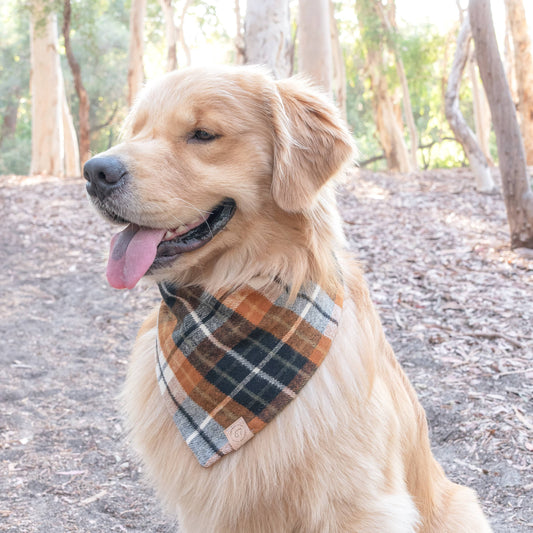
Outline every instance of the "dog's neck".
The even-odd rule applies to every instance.
[[[264,231],[260,223],[250,223],[247,229],[250,238],[241,240],[225,250],[215,251],[169,281],[179,286],[198,286],[210,292],[214,292],[220,289],[235,290],[258,279],[268,280],[277,279],[297,292],[299,288],[307,282],[317,283],[326,290],[335,290],[340,275],[337,257],[346,249],[341,220],[335,200],[333,187],[324,186],[312,207],[304,213],[288,215],[280,210],[273,211],[266,227],[279,226],[277,231]],[[282,224],[278,222],[279,217],[292,217],[292,228],[287,230],[286,221]]]

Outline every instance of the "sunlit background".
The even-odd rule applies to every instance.
[[[453,56],[460,18],[458,0],[396,0],[396,14],[401,49],[414,108],[416,124],[422,146],[433,143],[431,148],[419,150],[420,166],[430,168],[466,165],[466,159],[459,144],[450,140],[436,143],[439,139],[453,137],[444,117],[443,92]],[[91,100],[91,151],[97,152],[105,149],[116,140],[123,119],[127,111],[126,92],[130,0],[72,0],[73,15],[71,37],[75,54],[81,66],[83,80]],[[16,90],[20,96],[15,137],[4,140],[0,154],[0,174],[24,174],[28,172],[31,155],[31,122],[29,84],[30,67],[29,54],[29,14],[24,3],[17,0],[2,0],[0,4],[0,113]],[[365,64],[356,16],[355,1],[335,1],[337,23],[346,66],[347,82],[347,118],[358,144],[362,159],[369,159],[380,153],[371,106],[371,92],[363,70]],[[193,65],[235,62],[236,27],[235,0],[196,0],[190,3],[184,18],[183,32]],[[165,71],[165,24],[158,0],[148,0],[144,31],[145,48],[144,63],[145,78],[150,79],[158,76]],[[75,124],[77,120],[77,99],[60,34],[59,45],[68,98]],[[492,0],[495,27],[500,44],[502,59],[506,17],[503,0]],[[461,94],[462,111],[469,123],[474,123],[469,84],[463,83]],[[389,87],[398,93],[396,100],[400,106],[399,86],[393,59],[390,53]],[[297,32],[298,0],[291,0],[293,38]],[[533,1],[525,0],[525,4],[530,33],[533,26]],[[178,63],[181,68],[189,63],[183,46],[178,46]],[[174,0],[177,23],[180,19],[185,0]],[[241,25],[246,11],[246,0],[240,0]],[[382,160],[370,168],[383,168]],[[491,150],[497,158],[493,137]],[[466,8],[468,1],[462,0],[462,7]]]

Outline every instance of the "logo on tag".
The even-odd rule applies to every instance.
[[[254,436],[254,435],[247,425],[242,416],[232,424],[224,430],[224,432],[233,450],[237,450]]]

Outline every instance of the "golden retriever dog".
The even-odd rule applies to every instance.
[[[111,286],[131,289],[144,275],[172,294],[146,318],[135,341],[122,398],[132,442],[145,466],[146,474],[166,508],[177,518],[182,533],[326,533],[491,532],[473,490],[450,482],[431,452],[425,415],[385,336],[360,268],[347,252],[335,199],[335,183],[353,157],[352,137],[330,102],[300,78],[275,80],[258,67],[189,68],[168,74],[144,88],[127,119],[121,143],[87,162],[84,170],[89,198],[104,217],[127,227],[113,238],[107,271]],[[190,338],[186,337],[180,364],[172,368],[171,381],[186,367],[177,390],[178,399],[161,389],[172,362],[162,348],[175,342],[174,328],[183,331],[204,300],[213,296],[219,304],[240,298],[244,290],[269,302],[265,311],[276,329],[278,308],[272,302],[285,296],[279,314],[294,316],[289,334],[280,336],[283,346],[291,345],[291,331],[301,331],[305,312],[293,314],[291,305],[299,299],[320,319],[315,294],[338,308],[339,314],[329,313],[327,326],[312,343],[312,353],[303,356],[303,368],[317,356],[313,369],[298,386],[275,383],[286,404],[267,403],[273,414],[267,421],[238,415],[237,395],[231,391],[186,438],[188,419],[181,419],[183,405],[195,395],[208,403],[222,392],[212,384],[196,393],[188,390],[187,380],[208,380],[198,367],[209,364],[210,348],[198,356],[200,364],[193,367],[187,357]],[[212,423],[221,444],[206,458],[194,448],[194,440]],[[253,348],[241,364],[254,367],[246,381],[262,375],[268,362],[255,365]],[[237,418],[236,442],[213,421]],[[213,339],[212,350],[224,358],[233,348]],[[293,363],[283,359],[282,350],[267,355],[288,370]],[[172,321],[170,311],[177,301],[186,314]],[[197,321],[197,329],[208,338],[208,318]],[[230,367],[224,379],[240,383]],[[165,370],[159,370],[161,350],[166,354]],[[318,288],[316,293],[300,292],[306,287]],[[226,407],[237,404],[235,417]],[[315,354],[325,346],[322,360]]]

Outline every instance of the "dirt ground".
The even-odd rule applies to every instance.
[[[148,307],[158,300],[156,288],[145,285],[128,292],[111,289],[104,280],[105,256],[112,229],[92,212],[84,196],[84,185],[80,179],[0,177],[0,532],[170,532],[176,529],[160,510],[152,492],[143,484],[141,468],[129,453],[115,399],[124,379],[127,358],[137,329]],[[351,248],[362,261],[389,339],[417,391],[427,413],[435,453],[451,479],[476,488],[496,532],[524,532],[533,530],[532,405],[533,379],[533,254],[510,252],[502,195],[485,196],[473,192],[473,177],[465,170],[428,172],[405,176],[356,172],[338,195]]]

